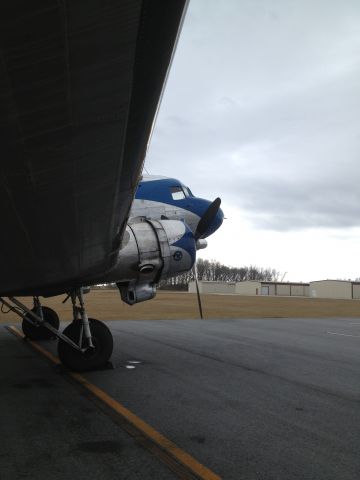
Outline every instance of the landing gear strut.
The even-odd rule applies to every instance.
[[[59,338],[58,349],[58,355],[63,364],[72,370],[81,371],[91,370],[103,367],[105,367],[113,351],[113,340],[111,332],[105,324],[95,319],[88,318],[84,305],[82,289],[79,289],[71,294],[71,299],[73,306],[73,322],[65,328],[63,335],[78,345],[79,349],[75,349],[67,342]]]
[[[39,322],[38,323],[31,314],[27,313],[23,318],[22,327],[23,332],[25,336],[31,340],[48,340],[55,337],[54,333],[48,329]],[[48,307],[43,307],[40,302],[38,297],[34,297],[34,306],[32,311],[45,322],[49,324],[58,331],[59,328],[59,317],[55,311]]]

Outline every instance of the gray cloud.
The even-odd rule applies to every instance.
[[[283,184],[274,179],[270,179],[254,183],[255,186],[245,180],[236,187],[243,192],[242,196],[244,200],[241,207],[246,212],[246,216],[256,227],[283,231],[322,227],[331,228],[342,228],[355,227],[359,225],[360,207],[360,193],[354,189],[350,190],[347,185],[336,182],[322,182],[318,179],[300,184],[296,182]]]
[[[359,163],[360,141],[360,63],[359,59],[360,39],[358,28],[360,17],[360,4],[354,1],[334,2],[293,2],[286,0],[272,2],[260,1],[228,1],[223,3],[212,1],[192,0],[167,87],[147,161],[147,167],[151,172],[175,176],[188,183],[195,192],[210,198],[221,194],[226,203],[239,207],[256,227],[277,230],[294,230],[317,227],[347,228],[360,225]]]

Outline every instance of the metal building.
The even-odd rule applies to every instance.
[[[348,299],[360,299],[360,282],[345,281],[339,280],[323,280],[317,281],[310,282],[310,297],[321,298]]]
[[[236,285],[235,292],[240,295],[286,296],[301,296],[305,297],[309,295],[309,283],[289,282],[268,282],[260,281],[262,282],[252,281],[244,281],[242,282],[237,282]]]
[[[256,295],[260,295],[262,290],[261,282],[255,281],[243,281],[241,282],[236,282],[235,291],[236,294],[240,295],[249,296]]]
[[[235,294],[245,296],[269,296],[302,297],[324,298],[343,299],[360,299],[360,282],[345,281],[339,280],[323,280],[319,281],[313,281],[309,283],[293,282],[275,282],[253,281],[232,282],[210,281],[199,281],[199,287],[200,293],[217,294]],[[191,293],[196,293],[196,289],[195,282],[190,282],[188,291]]]
[[[206,293],[211,294],[235,294],[235,290],[236,282],[208,281],[199,281],[199,292],[206,294]],[[189,282],[188,291],[190,293],[196,293],[196,285],[194,281]]]
[[[200,293],[229,294],[234,294],[246,296],[264,295],[267,296],[309,296],[309,284],[301,283],[266,282],[252,281],[232,282],[210,281],[199,281],[199,289]],[[195,282],[190,282],[188,291],[195,294],[196,290]]]

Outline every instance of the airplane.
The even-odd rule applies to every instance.
[[[149,185],[156,183],[145,178],[139,183],[149,141],[187,6],[187,0],[144,0],[95,2],[90,4],[69,0],[66,4],[59,2],[50,3],[46,9],[28,2],[21,2],[21,7],[6,8],[2,13],[0,80],[0,214],[1,224],[0,247],[0,301],[3,310],[14,311],[23,318],[23,331],[28,338],[36,340],[58,337],[58,355],[63,364],[71,370],[82,371],[100,368],[108,362],[113,350],[112,334],[104,323],[88,317],[84,301],[84,286],[116,281],[123,300],[131,305],[154,297],[156,281],[191,268],[195,260],[196,249],[204,245],[205,238],[220,223],[220,199],[208,203],[198,200],[179,182],[170,186],[171,199],[166,200],[159,183],[149,197]],[[42,304],[39,298],[65,294],[73,306],[73,321],[60,333],[57,313]],[[34,306],[30,310],[19,300],[19,296],[33,297]],[[158,202],[159,213],[154,213],[153,202]]]
[[[143,176],[138,186],[130,212],[129,220],[122,245],[119,252],[118,262],[114,270],[108,275],[104,277],[106,283],[115,282],[119,288],[121,297],[124,302],[130,305],[153,298],[156,293],[156,284],[161,280],[178,275],[193,268],[196,257],[196,251],[207,246],[206,238],[215,232],[222,224],[224,215],[220,207],[221,202],[220,198],[216,198],[213,202],[194,196],[188,188],[177,179],[157,176]]]
[[[103,283],[117,283],[122,300],[129,305],[152,299],[156,293],[156,284],[160,281],[192,269],[196,259],[196,251],[207,246],[206,238],[214,233],[222,224],[224,215],[220,207],[221,200],[217,198],[213,202],[194,196],[189,188],[176,179],[156,176],[143,176],[139,183],[119,252],[117,263],[110,273],[104,274],[99,280]],[[86,334],[82,320],[83,296],[80,296],[80,308],[75,305],[74,291],[67,295],[73,301],[74,317],[79,319],[66,327],[63,334],[58,335],[59,319],[55,311],[41,304],[38,295],[34,296],[34,308],[30,311],[15,298],[10,298],[13,305],[24,310],[22,328],[27,338],[34,340],[47,340],[55,336],[60,338],[59,347],[59,356],[63,363],[73,370],[81,371],[100,367],[108,361],[109,350],[103,349],[100,365],[98,362],[100,357],[93,358],[90,363],[88,355],[78,356],[78,350],[73,349],[72,344],[64,339],[64,335],[74,342]],[[111,333],[105,325],[94,319],[88,319],[91,327],[91,338],[95,348],[104,347],[95,343],[103,340],[105,345],[112,345]],[[2,304],[13,310],[12,304],[0,297]],[[49,291],[43,296],[47,297],[60,293],[56,291]]]

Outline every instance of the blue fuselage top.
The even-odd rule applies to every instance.
[[[189,188],[177,179],[164,177],[154,177],[150,176],[143,178],[138,187],[135,198],[141,200],[147,200],[173,206],[180,209],[186,210],[198,216],[199,220],[210,206],[211,201],[194,196]],[[220,208],[216,216],[206,232],[203,236],[204,238],[212,234],[219,228],[223,221],[224,215]]]

